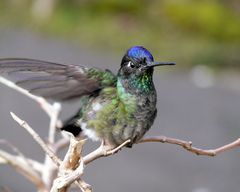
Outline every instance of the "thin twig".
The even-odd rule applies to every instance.
[[[190,141],[186,141],[178,139],[168,137],[164,136],[158,136],[154,137],[150,137],[144,138],[137,143],[155,142],[157,142],[173,144],[181,146],[188,151],[193,153],[197,155],[211,156],[215,156],[226,151],[233,149],[240,146],[240,138],[239,138],[233,142],[230,143],[221,147],[214,149],[206,150],[195,147],[192,146],[192,142]]]
[[[18,148],[8,141],[1,139],[0,138],[0,143],[5,145],[9,147],[17,154],[18,154],[18,156],[30,166],[31,166],[30,162],[29,162],[28,158],[25,157],[25,156]]]
[[[81,179],[76,180],[79,182],[75,182],[76,186],[77,186],[84,192],[92,192],[92,188],[91,185],[90,185]]]
[[[20,87],[13,82],[1,76],[0,77],[0,83],[2,83],[11,88],[19,92],[32,99],[38,103],[40,104],[40,105],[46,113],[47,113],[50,117],[53,110],[54,112],[53,106],[50,104],[42,97],[37,96],[30,93],[26,90]]]
[[[14,152],[20,156],[24,158],[25,158],[24,154],[15,146],[11,143],[10,142],[3,139],[0,139],[0,144],[3,144],[11,148],[13,152]]]
[[[10,112],[11,115],[14,120],[22,127],[29,132],[29,133],[34,139],[41,147],[44,151],[54,162],[58,167],[61,163],[61,161],[45,143],[37,133],[24,121],[17,116],[12,112]]]
[[[49,188],[50,190],[53,183],[53,181],[57,174],[58,167],[56,166],[55,165],[51,158],[50,158],[48,154],[47,155],[46,153],[45,158],[43,165],[42,175],[42,179],[46,186],[49,192]]]
[[[58,117],[60,113],[61,109],[61,104],[56,102],[52,106],[51,111],[49,111],[50,123],[49,127],[48,140],[48,146],[56,155],[56,150],[55,152],[53,146],[55,142],[56,131],[57,127]],[[50,159],[49,155],[45,154],[44,167],[42,175],[42,178],[48,189],[52,189],[51,188],[53,181],[57,174],[57,168],[58,167],[54,166],[54,162]]]
[[[6,159],[0,156],[0,164],[7,164],[8,163]]]
[[[36,171],[40,174],[42,174],[43,170],[43,164],[35,160],[28,158],[27,157],[28,164]],[[21,161],[25,162],[25,159],[21,158],[23,157],[17,156],[16,155],[16,159],[18,159],[21,163]]]
[[[54,143],[52,147],[53,147],[53,149],[56,153],[62,149],[68,146],[70,141],[69,138],[66,138],[64,137]]]
[[[18,148],[8,141],[4,140],[5,139],[0,139],[0,144],[2,144],[6,145],[12,149],[16,154],[19,154],[15,156],[16,160],[19,161],[19,164],[23,164],[22,163],[26,164],[30,167],[31,167],[36,171],[39,173],[42,173],[43,167],[43,165],[37,161],[36,161],[32,159],[30,159],[26,157],[25,156]],[[6,159],[0,157],[0,163],[4,163],[5,164],[7,163]]]
[[[12,190],[9,190],[11,189],[5,186],[1,186],[0,189],[1,192],[12,192]]]
[[[3,144],[7,145],[9,147],[17,154],[19,155],[17,156],[15,156],[18,160],[24,163],[28,164],[28,166],[33,168],[36,171],[40,173],[42,173],[43,169],[43,164],[35,160],[27,158],[18,148],[8,141],[1,139],[0,138],[0,143]]]
[[[54,110],[52,112],[50,116],[50,122],[49,131],[48,140],[49,144],[53,144],[55,142],[56,128],[57,123],[59,114],[61,110],[61,104],[56,102],[56,104],[55,102],[52,106]]]
[[[30,166],[24,161],[19,161],[19,159],[14,155],[12,155],[4,151],[0,150],[0,157],[6,160],[8,164],[9,164],[14,167],[17,171],[23,175],[29,180],[36,185],[36,186],[41,192],[45,192],[47,191],[44,184],[41,179],[40,177],[35,170],[33,170],[31,166]]]
[[[117,147],[113,149],[109,149],[105,147],[107,146],[102,145],[94,151],[87,155],[83,158],[84,164],[86,165],[91,162],[101,157],[105,157],[115,154],[117,152],[129,143],[132,141],[129,139],[127,140]]]

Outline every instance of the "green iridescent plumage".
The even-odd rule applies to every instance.
[[[103,88],[104,87],[116,85],[115,84],[117,80],[117,78],[111,71],[105,70],[107,71],[103,71],[95,68],[90,68],[90,69],[86,71],[86,73],[87,77],[93,79],[97,79]]]
[[[71,132],[75,136],[87,136],[95,140],[103,140],[105,144],[115,147],[128,139],[131,139],[129,146],[141,139],[146,132],[152,125],[157,113],[156,105],[157,99],[156,91],[152,80],[153,68],[159,65],[171,65],[175,63],[168,63],[154,62],[151,53],[146,49],[140,46],[134,46],[128,50],[122,59],[120,68],[116,76],[111,71],[74,65],[59,64],[55,63],[30,59],[22,59],[16,58],[4,59],[0,59],[0,74],[6,72],[11,76],[16,78],[16,84],[26,89],[31,93],[55,100],[67,100],[79,98],[81,107],[76,115],[67,120],[62,128],[63,130]]]

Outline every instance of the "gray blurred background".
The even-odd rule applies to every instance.
[[[236,139],[240,136],[240,62],[239,52],[240,32],[239,5],[238,1],[202,1],[202,3],[193,0],[171,1],[122,1],[125,3],[115,3],[109,0],[101,3],[82,1],[48,1],[54,4],[45,4],[46,8],[38,1],[25,0],[21,2],[12,0],[0,2],[0,57],[19,57],[32,58],[50,61],[108,68],[116,73],[125,50],[133,45],[140,44],[151,50],[156,60],[162,59],[176,62],[178,66],[162,68],[155,71],[154,79],[158,95],[158,117],[148,135],[164,135],[192,141],[195,146],[206,149],[219,147]],[[177,146],[158,143],[137,144],[131,149],[125,149],[113,156],[100,159],[87,166],[85,170],[84,179],[93,186],[94,191],[119,191],[206,192],[238,192],[240,179],[239,152],[238,148],[215,157],[206,157],[194,155]],[[28,122],[43,138],[47,136],[47,132],[49,119],[36,103],[17,92],[0,84],[0,138],[8,140],[17,146],[26,156],[40,160],[44,160],[44,154],[40,148],[27,133],[18,126],[11,118],[9,112],[12,111]],[[9,166],[0,166],[0,188],[7,187],[13,191],[33,191],[37,190],[26,179]],[[63,104],[64,108],[61,118],[65,119],[73,114],[78,108],[78,101]],[[96,143],[88,142],[85,153],[97,147]],[[1,145],[2,149],[8,149]]]

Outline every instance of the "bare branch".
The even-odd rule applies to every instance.
[[[69,148],[67,153],[66,154],[62,164],[61,163],[60,169],[66,169],[64,170],[70,169],[74,170],[77,166],[78,168],[78,164],[81,158],[82,150],[83,146],[85,142],[85,140],[76,140],[78,139],[72,136],[71,136]]]
[[[0,138],[0,143],[3,144],[4,144],[9,147],[17,154],[18,154],[21,159],[24,159],[22,160],[26,162],[24,163],[26,163],[30,166],[31,166],[29,161],[28,160],[20,150],[15,146],[11,143],[5,140],[1,139]]]
[[[240,146],[240,138],[239,138],[233,142],[223,146],[216,149],[214,149],[215,156],[216,155],[217,155],[226,151],[231,150],[235,148]]]
[[[73,182],[79,179],[79,178],[83,173],[83,163],[84,162],[80,161],[80,165],[73,171],[68,173],[66,173],[58,178],[54,180],[54,182],[53,186],[51,190],[51,192],[56,191],[56,189],[58,190],[69,187]],[[81,184],[80,187],[81,188],[82,188]]]
[[[48,140],[48,146],[56,155],[56,150],[55,152],[53,146],[55,142],[56,131],[57,127],[58,117],[60,113],[61,109],[61,104],[59,103],[54,103],[52,106],[51,111],[49,111],[50,123],[49,127]],[[53,181],[57,174],[57,167],[53,165],[55,164],[47,154],[45,156],[43,173],[42,174],[42,178],[48,189],[50,189],[52,185]]]
[[[5,186],[1,186],[0,189],[1,192],[13,192],[10,190],[11,189]]]
[[[11,148],[13,151],[14,152],[20,156],[25,158],[25,157],[21,151],[15,146],[11,143],[10,142],[3,139],[0,139],[0,144],[3,144]]]
[[[7,160],[4,158],[3,159],[0,155],[0,164],[7,164]]]
[[[32,99],[41,105],[41,106],[46,113],[47,113],[50,117],[53,110],[54,112],[53,106],[50,104],[42,97],[37,96],[30,93],[26,90],[18,86],[13,82],[1,76],[0,77],[0,83],[2,83],[11,88],[19,92]]]
[[[19,159],[14,155],[12,155],[4,151],[0,150],[0,156],[2,159],[6,159],[4,160],[13,167],[20,173],[25,176],[28,180],[35,184],[39,190],[39,191],[44,192],[46,192],[47,191],[44,184],[41,179],[40,177],[35,170],[34,170],[24,161],[19,161]]]
[[[58,167],[61,163],[61,160],[57,157],[51,149],[49,149],[49,148],[37,133],[24,121],[17,116],[12,112],[10,113],[13,119],[22,127],[29,132],[29,133],[34,139],[41,147],[44,151],[54,162]]]
[[[56,102],[57,103],[55,103],[52,105],[53,109],[50,116],[50,121],[49,132],[48,141],[51,145],[52,144],[55,142],[56,128],[57,123],[59,114],[61,110],[61,104]]]
[[[49,154],[45,154],[45,159],[43,165],[42,176],[41,176],[44,183],[45,183],[46,187],[48,190],[48,192],[51,187],[54,179],[57,175],[58,168],[53,161],[48,155]]]
[[[53,144],[53,149],[56,153],[62,149],[68,146],[70,141],[68,138],[63,138],[65,137],[62,138]]]
[[[86,165],[91,162],[101,157],[104,157],[112,155],[119,151],[121,149],[129,143],[131,142],[130,138],[129,140],[127,140],[117,147],[113,149],[106,148],[107,146],[102,145],[94,151],[87,155],[83,158],[84,164]]]
[[[0,143],[3,144],[7,145],[9,147],[17,154],[19,155],[15,157],[17,158],[17,159],[22,162],[28,164],[28,166],[33,168],[34,170],[40,172],[38,173],[42,173],[43,168],[43,164],[40,163],[36,161],[25,157],[25,155],[15,146],[11,143],[5,140],[1,139],[0,138]]]
[[[30,167],[31,167],[36,171],[41,174],[42,174],[43,168],[43,164],[35,160],[28,158],[27,159],[28,163]],[[24,161],[25,163],[26,156],[24,160],[22,157],[18,156],[16,156],[16,160],[17,159],[20,161]]]
[[[119,146],[113,149],[109,149],[109,147],[107,146],[102,145],[96,150],[85,157],[84,158],[82,162],[81,157],[81,153],[85,140],[78,140],[74,137],[71,137],[70,142],[69,150],[65,156],[64,160],[59,169],[59,177],[55,180],[52,188],[51,191],[52,192],[58,191],[65,192],[70,185],[70,184],[74,182],[80,187],[82,191],[87,192],[91,192],[92,190],[91,186],[80,179],[80,178],[83,173],[83,161],[86,165],[87,164],[101,157],[104,157],[112,155],[119,151],[122,147],[126,146],[131,140],[128,140]]]
[[[70,143],[68,151],[66,154],[64,159],[59,168],[59,171],[58,178],[54,180],[53,186],[52,186],[51,190],[52,192],[56,191],[60,191],[62,192],[66,191],[69,186],[75,181],[75,183],[83,190],[83,192],[86,187],[86,186],[90,186],[80,179],[80,177],[83,173],[83,162],[81,158],[82,149],[85,142],[85,140],[78,140],[74,137],[72,136],[70,140]]]
[[[192,142],[190,141],[186,141],[178,139],[168,137],[164,136],[155,136],[157,137],[152,137],[144,138],[137,143],[155,142],[157,142],[173,144],[181,146],[188,151],[196,154],[196,155],[215,156],[226,151],[233,149],[240,146],[240,138],[239,138],[233,142],[218,148],[214,149],[206,150],[195,147],[192,146]]]
[[[84,192],[92,192],[92,188],[91,185],[90,185],[84,181],[80,179],[77,180],[79,181],[74,183]]]

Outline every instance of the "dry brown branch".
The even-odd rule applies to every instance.
[[[52,147],[53,147],[53,149],[56,153],[62,149],[68,146],[69,146],[69,144],[70,140],[67,138],[61,138],[61,139],[54,143]]]
[[[90,185],[84,181],[80,179],[78,179],[78,182],[75,182],[76,186],[80,188],[83,192],[92,192],[92,188],[91,185]]]
[[[36,171],[40,174],[42,174],[43,168],[43,164],[35,160],[28,158],[27,159],[29,166],[30,166]],[[25,159],[23,159],[23,158],[19,156],[15,156],[16,159],[20,162],[21,162],[25,163]]]
[[[59,191],[64,192],[69,188],[71,184],[75,181],[76,185],[81,188],[84,192],[91,187],[79,178],[83,173],[83,172],[82,149],[85,142],[85,140],[79,140],[72,136],[70,140],[70,143],[69,148],[66,154],[64,159],[59,168],[58,178],[54,179],[53,185],[51,189],[51,192]],[[88,188],[85,187],[87,186]]]
[[[23,175],[30,181],[34,184],[36,185],[39,190],[39,191],[43,192],[47,192],[47,191],[44,184],[41,179],[41,178],[35,170],[31,167],[24,161],[19,161],[19,159],[14,155],[12,155],[4,151],[0,150],[0,156],[2,159],[6,159],[4,160],[13,167],[20,173]]]
[[[58,166],[60,165],[61,161],[54,153],[45,143],[37,133],[24,121],[17,116],[12,112],[10,112],[11,115],[14,120],[23,128],[29,132],[29,133],[34,139],[41,147],[48,156],[52,159],[54,163]]]
[[[56,165],[48,155],[46,153],[45,158],[43,165],[42,175],[42,179],[45,184],[47,189],[49,190],[51,188],[53,181],[57,175],[58,167]]]
[[[188,151],[196,154],[196,155],[215,156],[226,151],[233,149],[240,146],[240,138],[239,138],[233,142],[230,143],[221,147],[214,149],[206,150],[195,147],[192,146],[192,142],[190,141],[186,141],[178,139],[168,137],[164,136],[157,136],[153,137],[144,138],[138,142],[140,143],[153,142],[157,142],[173,144],[181,146]]]
[[[36,171],[40,173],[42,172],[43,168],[43,164],[40,163],[34,160],[30,159],[26,157],[25,156],[18,148],[11,143],[5,140],[1,139],[0,138],[0,143],[5,145],[11,148],[17,155],[15,157],[18,161],[28,165],[28,166],[33,168]],[[4,159],[5,163],[7,162]]]
[[[62,183],[57,183],[57,187],[55,185],[53,189],[57,189],[61,191],[65,191],[60,189],[63,188],[69,185],[82,175],[83,172],[83,166],[81,166],[78,164],[80,160],[81,156],[81,152],[84,142],[85,141],[78,141],[74,138],[72,137],[70,146],[68,152],[65,157],[64,161],[62,162],[55,154],[45,143],[41,138],[26,122],[22,120],[13,113],[11,111],[11,114],[14,120],[22,127],[27,130],[34,139],[41,147],[45,152],[53,161],[57,166],[60,166],[60,171],[66,172],[66,170],[72,170],[76,169],[76,170],[72,172],[64,178],[61,178]],[[45,183],[46,186],[47,184],[47,188],[49,188],[48,183]],[[81,183],[78,183],[79,186],[81,186]],[[49,162],[45,164],[49,164]],[[63,187],[59,187],[59,186],[63,186]],[[50,168],[49,166],[48,169]],[[81,170],[82,170],[82,171],[78,171]]]
[[[7,163],[6,159],[5,159],[1,157],[0,158],[0,164],[7,164]]]
[[[10,188],[3,186],[1,186],[0,189],[1,192],[12,192],[10,189]]]
[[[43,110],[51,117],[52,111],[54,111],[54,109],[52,105],[47,102],[44,98],[37,96],[34,95],[30,93],[26,90],[18,86],[11,81],[10,81],[7,79],[1,76],[0,77],[0,83],[2,83],[7,86],[19,92],[32,99],[38,103],[39,103]]]
[[[0,140],[0,144],[3,144],[11,148],[13,152],[14,151],[17,155],[18,153],[19,158],[24,159],[22,160],[26,162],[24,163],[26,163],[30,166],[31,166],[28,160],[18,148],[11,143],[5,140],[1,139]]]
[[[83,159],[84,164],[86,165],[95,160],[101,157],[105,157],[115,154],[117,152],[129,143],[131,142],[130,138],[129,140],[127,140],[123,143],[117,147],[112,149],[107,147],[108,146],[104,146],[103,144],[98,148],[94,151],[85,156]]]
[[[25,158],[25,157],[21,151],[15,146],[11,143],[10,142],[3,139],[0,139],[0,144],[3,144],[9,147],[17,154],[21,157]]]
[[[56,155],[56,151],[54,151],[53,144],[54,146],[55,140],[57,123],[59,114],[60,114],[61,109],[61,105],[58,103],[54,103],[52,106],[51,111],[49,111],[50,121],[48,136],[48,146]],[[54,163],[49,156],[50,155],[45,155],[44,166],[42,176],[42,178],[48,189],[50,189],[52,185],[52,183],[57,174],[57,169],[58,169],[54,164]]]
[[[56,190],[66,191],[69,186],[75,181],[78,181],[80,176],[82,176],[83,172],[83,163],[81,160],[80,163],[78,167],[73,171],[67,170],[62,170],[66,172],[65,173],[61,173],[61,176],[54,180],[53,186],[51,190],[51,192],[58,191]],[[81,190],[82,188],[81,183],[80,186]]]
[[[51,116],[50,120],[49,133],[48,140],[49,144],[53,144],[55,142],[56,128],[57,123],[59,114],[60,114],[61,109],[61,105],[60,104],[56,102],[56,104],[55,102],[52,106],[54,110],[52,112],[50,118]]]
[[[85,142],[85,140],[79,140],[76,138],[75,138],[72,136],[70,140],[70,143],[68,151],[66,154],[62,164],[61,164],[60,168],[62,168],[66,170],[74,170],[77,166],[78,168],[78,164],[81,158],[82,150],[83,146]]]

